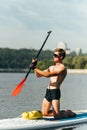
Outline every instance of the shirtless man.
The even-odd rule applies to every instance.
[[[43,70],[43,71],[39,69],[36,67],[35,66],[34,71],[37,77],[50,77],[50,82],[47,88],[45,98],[43,99],[42,108],[42,112],[43,116],[54,116],[54,118],[59,118],[61,117],[60,112],[60,96],[61,98],[60,86],[67,74],[67,70],[63,63],[62,62],[62,61],[65,57],[66,55],[64,50],[62,49],[56,49],[54,50],[53,59],[56,64],[52,66],[50,66],[47,70]],[[52,110],[49,109],[52,108]]]

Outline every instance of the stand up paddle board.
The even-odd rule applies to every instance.
[[[52,117],[43,117],[42,119],[34,120],[28,120],[21,117],[13,118],[5,119],[1,119],[0,122],[0,130],[32,130],[30,129],[35,130],[39,130],[40,128],[40,130],[44,129],[57,128],[66,127],[79,124],[86,123],[87,123],[87,110],[83,111],[75,112],[77,113],[76,117],[64,119],[54,120],[54,118]]]

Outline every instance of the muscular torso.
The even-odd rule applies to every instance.
[[[48,85],[48,89],[55,89],[59,88],[61,84],[66,76],[67,72],[66,68],[64,69],[62,69],[64,70],[59,73],[55,75],[57,76],[51,76],[50,79],[50,84]],[[60,69],[60,66],[51,66],[50,68],[49,66],[49,71],[51,72],[55,72],[53,71],[57,72],[58,69]]]

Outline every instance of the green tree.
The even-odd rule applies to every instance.
[[[84,69],[85,66],[85,62],[84,57],[80,56],[75,56],[73,59],[72,64],[73,64],[75,69]]]
[[[65,56],[67,57],[63,60],[63,62],[67,68],[72,69],[73,69],[74,65],[73,67],[72,61],[73,57],[69,56]]]

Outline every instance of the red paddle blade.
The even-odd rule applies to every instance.
[[[26,81],[26,78],[24,78],[13,91],[12,94],[12,96],[15,96],[21,92],[23,86],[25,81]]]

